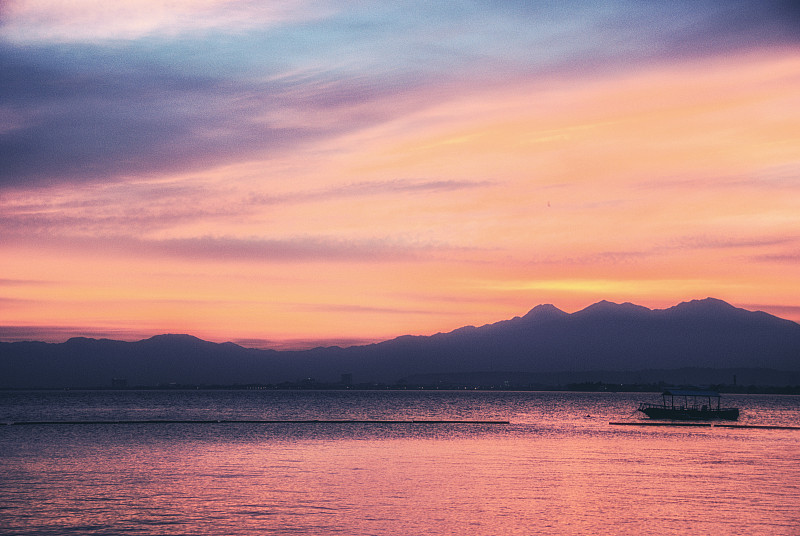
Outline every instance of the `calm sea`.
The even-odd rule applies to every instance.
[[[621,426],[610,422],[640,422],[634,411],[640,401],[657,401],[657,394],[509,392],[243,391],[42,391],[36,392],[0,392],[0,423],[27,421],[141,421],[122,423],[0,425],[0,534],[121,534],[144,535],[196,534],[495,535],[601,535],[800,535],[800,430],[752,428]],[[726,403],[742,408],[740,424],[800,426],[800,396],[726,396]],[[140,422],[150,421],[343,420],[500,420],[510,424],[434,423],[372,423]]]

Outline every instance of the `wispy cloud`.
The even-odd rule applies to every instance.
[[[74,0],[68,3],[46,0],[15,0],[5,4],[0,11],[8,38],[21,44],[40,41],[59,42],[89,42],[131,40],[147,37],[175,37],[180,35],[206,33],[220,28],[245,30],[254,26],[269,26],[313,19],[333,12],[332,4],[317,1],[312,5],[305,0],[285,0],[281,2],[265,2],[218,0],[175,0],[168,2],[148,0],[121,0],[111,3],[100,0]]]
[[[748,46],[799,42],[797,9],[789,2],[713,2],[649,4],[618,2],[617,9],[604,9],[581,2],[568,2],[557,9],[537,4],[476,5],[420,3],[409,9],[378,3],[359,6],[350,3],[337,8],[294,2],[276,7],[272,3],[215,1],[162,3],[119,2],[111,6],[88,0],[75,5],[30,0],[10,3],[0,24],[0,85],[3,95],[0,117],[9,118],[0,134],[0,187],[86,182],[205,168],[244,159],[270,157],[299,146],[391,120],[423,105],[454,97],[460,88],[563,71],[576,75],[611,66],[617,70],[632,62],[724,51]],[[35,36],[17,45],[24,35]]]
[[[51,196],[34,195],[0,198],[0,235],[11,241],[12,237],[43,235],[65,239],[72,236],[101,236],[105,234],[118,234],[125,230],[137,236],[201,220],[212,221],[216,218],[224,218],[243,211],[243,203],[225,203],[223,194],[209,197],[212,187],[202,182],[197,183],[187,180],[177,183],[160,184],[138,183],[115,183],[77,190],[63,189],[53,189]]]
[[[290,307],[293,309],[303,311],[350,313],[369,314],[373,314],[378,313],[382,314],[403,315],[413,314],[418,315],[434,314],[438,315],[441,311],[433,311],[429,309],[425,309],[402,307],[382,307],[366,305],[352,304],[297,304]]]
[[[57,283],[54,281],[41,280],[23,279],[16,279],[0,278],[0,286],[33,286],[52,285]]]
[[[428,262],[436,259],[449,249],[458,250],[439,243],[419,243],[396,238],[349,239],[320,236],[308,236],[276,239],[204,236],[199,237],[164,239],[146,239],[129,236],[74,236],[68,237],[38,235],[35,239],[41,247],[48,247],[55,251],[63,249],[89,256],[116,256],[146,258],[170,258],[188,260],[261,263],[310,262]],[[30,234],[20,244],[32,239]]]
[[[739,190],[745,192],[770,191],[796,189],[800,179],[800,161],[785,163],[754,170],[745,175],[709,176],[697,173],[690,176],[653,178],[632,184],[631,188],[636,190],[662,192],[683,192],[687,199],[703,195],[704,191],[711,191],[715,193]]]
[[[197,238],[141,242],[138,246],[142,251],[177,257],[225,260],[270,261],[274,262],[289,261],[381,261],[422,260],[426,251],[433,251],[437,249],[433,246],[423,246],[399,243],[389,240],[378,239],[367,241],[352,241],[314,237],[308,237],[289,240],[280,240],[203,237]]]
[[[8,106],[18,109],[17,128],[0,133],[0,154],[4,163],[0,171],[0,186],[51,185],[61,183],[78,183],[149,175],[159,172],[201,169],[247,158],[274,155],[283,149],[324,136],[335,127],[313,125],[284,127],[268,119],[275,101],[286,99],[286,89],[256,82],[225,82],[204,77],[161,72],[158,66],[140,67],[138,72],[129,72],[125,57],[106,58],[107,70],[99,72],[87,64],[71,71],[55,66],[31,64],[0,44],[0,84],[5,90]],[[65,63],[75,68],[73,60],[66,58]]]
[[[300,191],[279,195],[252,194],[248,199],[250,203],[267,205],[292,203],[311,202],[323,200],[327,201],[336,199],[368,197],[397,194],[423,194],[442,193],[496,186],[496,181],[440,180],[428,180],[396,179],[388,181],[360,182],[340,185],[338,186],[310,191]]]
[[[679,238],[671,248],[684,249],[750,249],[765,248],[775,246],[783,246],[797,243],[798,238],[793,236],[753,236],[735,237],[700,235],[688,236]]]
[[[66,191],[57,196],[47,197],[36,195],[0,200],[0,236],[6,240],[42,235],[68,240],[73,237],[120,235],[121,230],[128,230],[131,235],[138,237],[200,222],[207,225],[211,222],[242,221],[260,217],[265,207],[286,207],[299,204],[335,202],[345,200],[389,202],[396,207],[399,196],[446,195],[454,192],[487,189],[497,187],[498,183],[493,181],[398,179],[394,180],[350,183],[311,190],[295,190],[279,194],[241,193],[202,181],[186,181],[165,183],[120,183],[81,189],[78,193]]]
[[[793,250],[785,253],[754,255],[748,256],[748,259],[758,262],[769,263],[783,264],[796,266],[800,265],[800,251],[796,250]]]

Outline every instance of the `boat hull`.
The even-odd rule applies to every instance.
[[[722,408],[718,410],[714,409],[698,409],[686,408],[682,409],[678,408],[648,407],[638,409],[651,419],[672,420],[738,420],[739,414],[738,408]]]

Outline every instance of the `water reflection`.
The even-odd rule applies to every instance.
[[[0,426],[0,506],[6,533],[45,534],[256,534],[609,534],[793,534],[800,521],[800,431],[610,426],[609,421],[631,419],[641,395],[538,393],[329,394],[187,393],[114,394],[120,401],[99,394],[10,396],[5,393],[2,418],[130,416],[153,418],[391,418],[508,419],[509,426],[381,424],[165,424],[159,425]],[[746,398],[735,403],[750,410],[747,418],[798,424],[798,398]]]

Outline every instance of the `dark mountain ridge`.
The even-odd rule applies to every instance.
[[[59,344],[32,342],[0,343],[0,388],[63,387],[109,387],[112,378],[125,378],[130,385],[189,384],[274,384],[311,377],[324,382],[336,382],[344,372],[352,374],[356,382],[396,382],[404,378],[449,374],[524,376],[535,375],[590,381],[602,371],[628,372],[678,369],[733,370],[767,369],[800,373],[800,325],[765,313],[736,308],[723,301],[711,298],[682,303],[668,309],[652,310],[635,304],[601,301],[571,315],[549,304],[536,306],[525,315],[478,327],[470,326],[430,336],[404,336],[367,346],[317,348],[305,351],[282,351],[247,349],[232,343],[215,344],[189,335],[160,335],[134,343],[102,339],[74,338]]]

